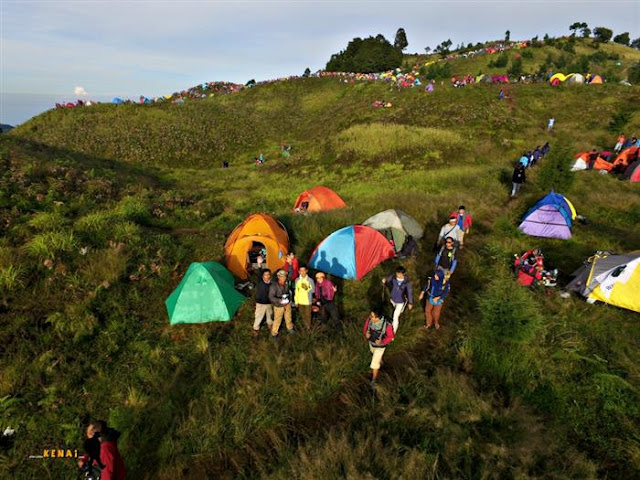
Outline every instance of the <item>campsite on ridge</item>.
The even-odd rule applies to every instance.
[[[118,445],[131,479],[222,478],[633,478],[640,475],[640,216],[640,160],[631,142],[640,134],[640,81],[620,84],[639,68],[640,51],[623,44],[568,37],[539,41],[500,41],[456,49],[446,43],[433,55],[402,53],[403,33],[383,48],[402,71],[315,73],[244,85],[215,81],[168,95],[164,100],[61,107],[46,112],[0,136],[0,431],[12,427],[0,444],[0,478],[67,478],[77,474],[76,458],[28,460],[44,448],[82,448],[87,422],[101,417],[121,433]],[[294,281],[306,266],[315,282],[309,296],[310,326],[295,312],[291,329],[286,314],[304,304]],[[394,334],[381,355],[367,335],[380,310],[383,328]],[[260,294],[265,293],[264,312],[277,293],[281,330],[261,324]],[[406,292],[398,326],[393,324],[395,280]],[[512,171],[526,157],[526,179],[515,189]],[[432,329],[424,310],[435,296],[439,314]],[[328,61],[349,66],[352,46]],[[460,222],[461,237],[437,236]],[[328,298],[315,295],[324,280],[333,287]],[[288,272],[290,283],[276,287],[280,270]],[[602,77],[603,84],[586,82],[590,72]],[[268,288],[261,284],[266,267],[272,275]],[[626,144],[615,148],[622,131]]]

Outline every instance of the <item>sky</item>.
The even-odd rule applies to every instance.
[[[536,35],[567,35],[570,23],[586,21],[590,27],[605,26],[617,33],[629,31],[632,39],[640,36],[640,0],[573,0],[429,1],[323,0],[309,1],[237,0],[165,1],[128,0],[0,0],[0,123],[19,123],[59,101],[80,98],[106,99],[112,97],[158,96],[208,81],[221,80],[243,83],[252,78],[260,80],[302,73],[307,66],[313,71],[323,67],[332,54],[344,48],[351,39],[382,33],[392,42],[398,27],[404,28],[409,42],[408,52],[421,52],[449,38],[457,45],[502,38],[508,28],[512,39],[529,39]]]

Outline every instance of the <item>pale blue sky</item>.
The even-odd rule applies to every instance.
[[[353,37],[382,33],[392,41],[397,27],[404,27],[409,41],[408,52],[421,51],[450,37],[455,44],[501,38],[507,28],[511,30],[513,39],[526,39],[547,33],[555,36],[568,33],[568,25],[576,21],[586,21],[591,27],[606,26],[618,33],[629,30],[632,38],[640,37],[640,1],[560,1],[374,1],[158,1],[76,0],[58,1],[0,0],[2,32],[1,61],[2,122],[6,121],[5,96],[16,93],[40,93],[73,100],[75,87],[82,86],[90,96],[153,96],[168,93],[206,81],[226,80],[244,83],[250,78],[263,79],[301,73],[307,66],[314,70],[322,68],[332,53],[344,48]]]

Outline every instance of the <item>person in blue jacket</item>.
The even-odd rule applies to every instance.
[[[435,324],[436,329],[441,328],[439,323],[442,307],[445,299],[448,295],[450,291],[450,284],[441,270],[436,270],[432,277],[428,278],[425,286],[421,292],[419,297],[421,301],[426,294],[425,316],[426,320],[425,328],[429,329]]]
[[[390,299],[391,303],[394,308],[393,318],[393,322],[392,322],[394,334],[396,333],[399,325],[399,318],[407,306],[411,310],[413,307],[413,291],[412,284],[406,273],[405,267],[399,266],[396,270],[395,274],[381,280],[390,290]]]

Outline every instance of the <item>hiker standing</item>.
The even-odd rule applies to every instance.
[[[549,142],[547,142],[542,146],[541,151],[543,157],[547,155],[550,149],[550,147]]]
[[[365,337],[368,341],[370,350],[372,354],[372,359],[370,365],[372,372],[371,387],[375,387],[379,371],[382,364],[382,358],[387,345],[394,339],[394,333],[392,325],[382,316],[377,312],[372,311],[365,321],[363,332]]]
[[[288,333],[294,333],[294,328],[292,320],[292,307],[291,303],[293,296],[289,286],[286,272],[280,269],[277,273],[277,282],[271,284],[269,291],[269,300],[273,306],[274,316],[274,322],[271,331],[272,338],[277,339],[280,326],[284,317],[285,322]]]
[[[523,184],[526,180],[525,169],[519,162],[515,168],[512,177],[512,187],[511,198],[515,197],[520,190]]]
[[[442,271],[436,270],[432,277],[428,278],[425,286],[420,294],[420,300],[422,300],[426,293],[427,299],[425,309],[425,315],[426,321],[425,328],[428,329],[435,323],[435,328],[440,329],[439,321],[444,300],[450,292],[450,285]]]
[[[406,271],[404,267],[398,266],[395,273],[396,274],[382,279],[382,283],[386,285],[391,290],[390,297],[390,302],[394,308],[393,319],[393,327],[394,335],[397,331],[399,326],[399,319],[407,305],[410,311],[413,307],[413,289],[410,279],[405,275]]]
[[[442,245],[445,238],[452,238],[455,242],[457,247],[460,243],[464,235],[463,231],[462,231],[458,225],[458,217],[456,213],[452,213],[449,218],[448,223],[441,227],[437,241],[437,245]]]
[[[435,261],[435,268],[444,272],[445,277],[448,279],[454,272],[457,266],[456,252],[454,239],[447,237],[445,243],[436,256]]]
[[[619,138],[618,136],[617,142],[614,148],[614,153],[619,153],[623,148],[626,141],[626,137],[624,133],[620,133]]]
[[[308,269],[305,265],[299,267],[299,275],[295,281],[294,300],[304,324],[308,331],[311,329],[311,311],[315,289],[315,283],[308,275]]]
[[[258,337],[260,326],[265,315],[268,329],[271,330],[273,323],[273,306],[269,298],[269,293],[272,282],[272,275],[270,269],[262,270],[261,280],[258,283],[256,289],[256,300],[254,321],[253,328],[253,336]]]
[[[548,122],[547,131],[550,132],[551,132],[554,126],[555,122],[555,118],[550,118]]]
[[[318,272],[315,277],[316,279],[316,283],[315,296],[317,305],[321,307],[322,320],[325,324],[328,318],[338,326],[340,320],[338,311],[334,301],[337,289],[329,279],[328,280],[323,272]]]
[[[471,227],[473,223],[473,219],[471,215],[467,212],[465,207],[466,206],[462,205],[458,207],[458,212],[451,212],[450,217],[455,215],[457,224],[462,233],[460,237],[459,246],[461,250],[464,245],[464,236],[469,234]]]
[[[299,272],[299,262],[294,253],[293,252],[289,252],[286,257],[285,263],[283,269],[287,274],[290,281],[294,281],[298,278]]]

